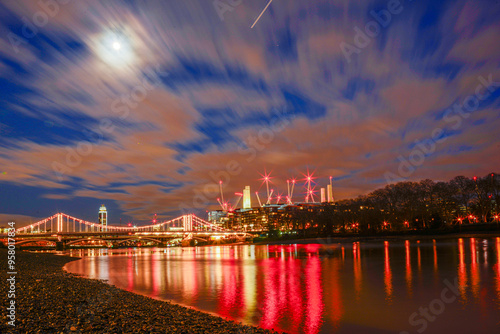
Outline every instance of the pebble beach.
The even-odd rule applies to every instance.
[[[0,287],[2,302],[0,333],[203,333],[277,333],[272,331],[262,329],[238,323],[182,306],[167,302],[153,299],[116,288],[102,281],[84,278],[65,272],[62,267],[68,262],[77,260],[77,258],[45,253],[16,252],[16,327],[9,326],[6,310],[7,302],[7,270],[6,265],[7,249],[0,249],[2,268],[0,275],[2,282]]]

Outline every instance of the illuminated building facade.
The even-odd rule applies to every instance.
[[[221,210],[214,210],[208,212],[208,221],[213,224],[216,224],[222,226],[226,226],[227,224],[227,211]]]
[[[265,231],[282,228],[291,229],[294,227],[292,222],[307,213],[318,213],[323,211],[326,206],[319,203],[298,203],[294,204],[277,204],[265,205],[261,207],[256,207],[249,209],[237,209],[233,211],[214,210],[208,213],[209,221],[214,224],[218,224],[222,227],[230,230],[239,231]]]

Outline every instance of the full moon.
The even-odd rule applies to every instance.
[[[97,53],[104,62],[115,67],[121,67],[133,65],[135,58],[135,54],[133,48],[133,44],[130,36],[124,33],[119,33],[112,31],[108,31],[101,34],[97,39]]]

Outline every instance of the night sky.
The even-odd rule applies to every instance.
[[[269,0],[135,1],[2,0],[0,10],[0,226],[15,218],[19,225],[60,212],[96,222],[100,204],[108,206],[110,224],[150,221],[156,212],[159,218],[172,218],[189,210],[205,217],[205,210],[217,208],[218,179],[223,179],[225,197],[233,202],[246,184],[265,196],[260,174],[272,172],[275,192],[286,193],[286,179],[314,172],[318,188],[326,185],[332,175],[336,199],[355,197],[399,180],[448,180],[457,175],[470,176],[498,172],[500,140],[500,2],[491,0],[465,1],[405,0],[399,1],[335,0],[295,1],[274,0],[251,29]],[[295,199],[304,198],[303,180],[295,190]]]

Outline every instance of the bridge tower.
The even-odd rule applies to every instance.
[[[57,232],[63,232],[63,215],[60,213],[58,213],[57,216]]]
[[[192,231],[193,229],[193,219],[192,215],[185,215],[181,218],[183,218],[183,223],[184,231]]]

